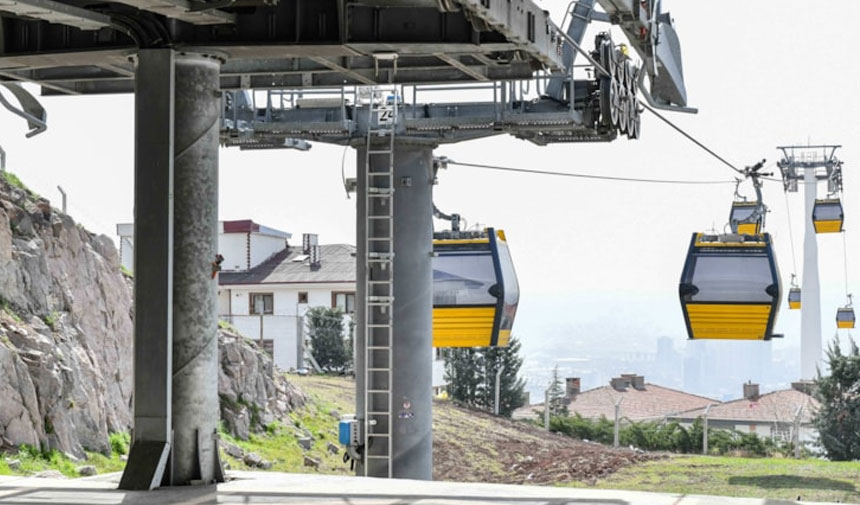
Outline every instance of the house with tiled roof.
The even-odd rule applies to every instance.
[[[581,392],[579,390],[579,378],[567,378],[566,398],[570,415],[580,415],[586,419],[614,418],[616,405],[620,400],[621,417],[634,422],[659,420],[690,410],[704,408],[708,405],[719,404],[719,401],[646,382],[644,376],[633,374],[624,374],[611,380],[609,385]],[[543,412],[543,403],[518,409],[513,416],[520,419],[534,418],[536,412]]]
[[[731,429],[746,433],[754,433],[762,437],[783,439],[787,441],[792,440],[794,428],[798,426],[800,441],[813,441],[817,439],[817,432],[813,425],[813,417],[820,403],[810,394],[811,386],[809,382],[800,382],[792,385],[791,389],[778,390],[763,394],[759,394],[759,385],[748,383],[743,385],[743,396],[739,399],[726,402],[711,407],[708,413],[709,427],[721,429]],[[696,418],[705,416],[705,408],[698,408],[671,417],[683,423],[692,423]]]

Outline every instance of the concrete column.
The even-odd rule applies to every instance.
[[[135,86],[135,137],[134,270],[135,274],[134,295],[134,417],[133,440],[128,462],[119,487],[128,490],[151,490],[161,485],[170,447],[172,424],[172,342],[173,286],[174,96],[174,52],[168,49],[140,50],[138,58]]]
[[[394,192],[394,277],[392,405],[393,478],[430,480],[432,476],[432,155],[432,146],[398,143],[395,148]],[[365,343],[363,302],[365,265],[364,251],[366,223],[365,192],[365,149],[360,147],[358,153],[357,280],[357,321],[359,330],[356,335],[357,411],[360,417],[364,416]],[[387,156],[373,156],[372,164],[380,164],[378,171],[387,171]]]
[[[175,63],[174,252],[173,325],[173,417],[174,441],[172,455],[173,485],[183,485],[196,481],[213,482],[219,474],[216,435],[219,417],[217,322],[217,281],[213,276],[212,264],[217,253],[218,219],[218,161],[220,100],[219,79],[220,63],[214,59],[195,54],[177,54]]]
[[[820,287],[818,264],[818,254],[817,239],[812,218],[813,209],[817,195],[817,179],[814,167],[806,167],[804,172],[805,214],[804,221],[805,225],[803,267],[801,315],[801,380],[812,380],[816,378],[817,370],[822,357]]]

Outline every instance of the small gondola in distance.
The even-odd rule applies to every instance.
[[[680,299],[689,339],[754,340],[768,340],[776,336],[773,332],[781,300],[781,288],[779,272],[770,235],[766,233],[755,235],[693,233],[679,286]]]
[[[433,252],[433,347],[504,347],[508,345],[519,299],[519,288],[515,271],[504,231],[489,228],[482,231],[450,231],[434,233]]]
[[[814,227],[816,233],[838,233],[843,231],[844,215],[843,207],[839,198],[831,198],[829,199],[817,199],[814,205],[812,218]]]
[[[798,287],[792,287],[789,291],[788,298],[789,310],[796,310],[801,309],[802,304],[801,293],[801,289]]]
[[[733,233],[751,235],[756,235],[760,233],[762,224],[760,217],[755,214],[760,205],[758,201],[743,201],[735,200],[732,205],[729,218],[730,227]]]

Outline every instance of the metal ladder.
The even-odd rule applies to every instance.
[[[365,206],[366,210],[365,243],[365,331],[366,341],[364,445],[364,475],[392,477],[393,446],[392,442],[393,410],[392,387],[393,349],[393,314],[394,292],[393,260],[394,150],[399,97],[397,88],[392,86],[370,88],[368,128],[366,147],[366,181]]]

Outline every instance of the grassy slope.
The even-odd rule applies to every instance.
[[[670,458],[627,466],[612,475],[587,483],[566,478],[567,467],[541,469],[542,474],[570,486],[700,494],[707,494],[795,500],[800,495],[804,500],[860,503],[860,463],[834,463],[816,460],[764,459],[677,456]],[[552,460],[554,448],[581,453],[584,448],[575,446],[563,448],[573,441],[562,437],[544,435],[520,424],[496,419],[486,415],[468,412],[443,402],[434,406],[434,449],[437,479],[464,480],[495,482],[535,482],[523,479],[523,474],[531,472],[527,454],[534,454],[539,461]],[[290,377],[311,399],[306,407],[291,414],[291,421],[312,433],[315,439],[312,450],[306,453],[321,462],[319,473],[350,474],[349,467],[342,462],[342,451],[331,455],[327,450],[328,441],[337,444],[337,420],[330,412],[348,413],[354,410],[353,381],[338,377]],[[273,462],[273,471],[316,473],[314,469],[303,466],[303,453],[296,441],[296,427],[280,423],[271,427],[268,433],[252,436],[250,441],[240,441],[228,436],[224,438]],[[54,468],[72,477],[76,466],[94,464],[100,473],[121,470],[124,464],[115,452],[110,458],[97,454],[90,454],[86,462],[72,463],[55,454],[46,458],[22,453],[5,457],[21,460],[21,470],[13,473],[0,456],[0,474],[29,474]],[[234,469],[248,469],[243,463],[225,455],[224,459]],[[515,466],[525,467],[525,471],[511,470]],[[560,457],[570,458],[569,453],[559,452]]]
[[[596,484],[600,488],[682,493],[689,494],[706,494],[777,499],[795,499],[799,496],[806,501],[815,501],[860,503],[860,462],[831,462],[819,460],[806,460],[699,456],[689,457],[680,457],[650,462],[626,468]]]
[[[353,383],[345,379],[334,377],[302,377],[291,375],[288,379],[308,394],[310,400],[304,408],[290,414],[290,419],[297,427],[311,431],[314,439],[312,449],[305,454],[297,443],[296,428],[283,423],[275,423],[266,434],[252,435],[248,441],[242,441],[228,435],[222,435],[224,440],[235,444],[247,451],[256,453],[274,464],[271,470],[294,473],[350,474],[349,465],[343,463],[343,452],[338,444],[337,427],[338,419],[331,415],[333,410],[340,414],[354,411],[353,396]],[[233,469],[250,469],[246,464],[227,455],[222,450],[222,459]],[[304,454],[320,462],[319,470],[304,465]],[[338,453],[331,454],[327,449],[328,442],[339,446]]]

